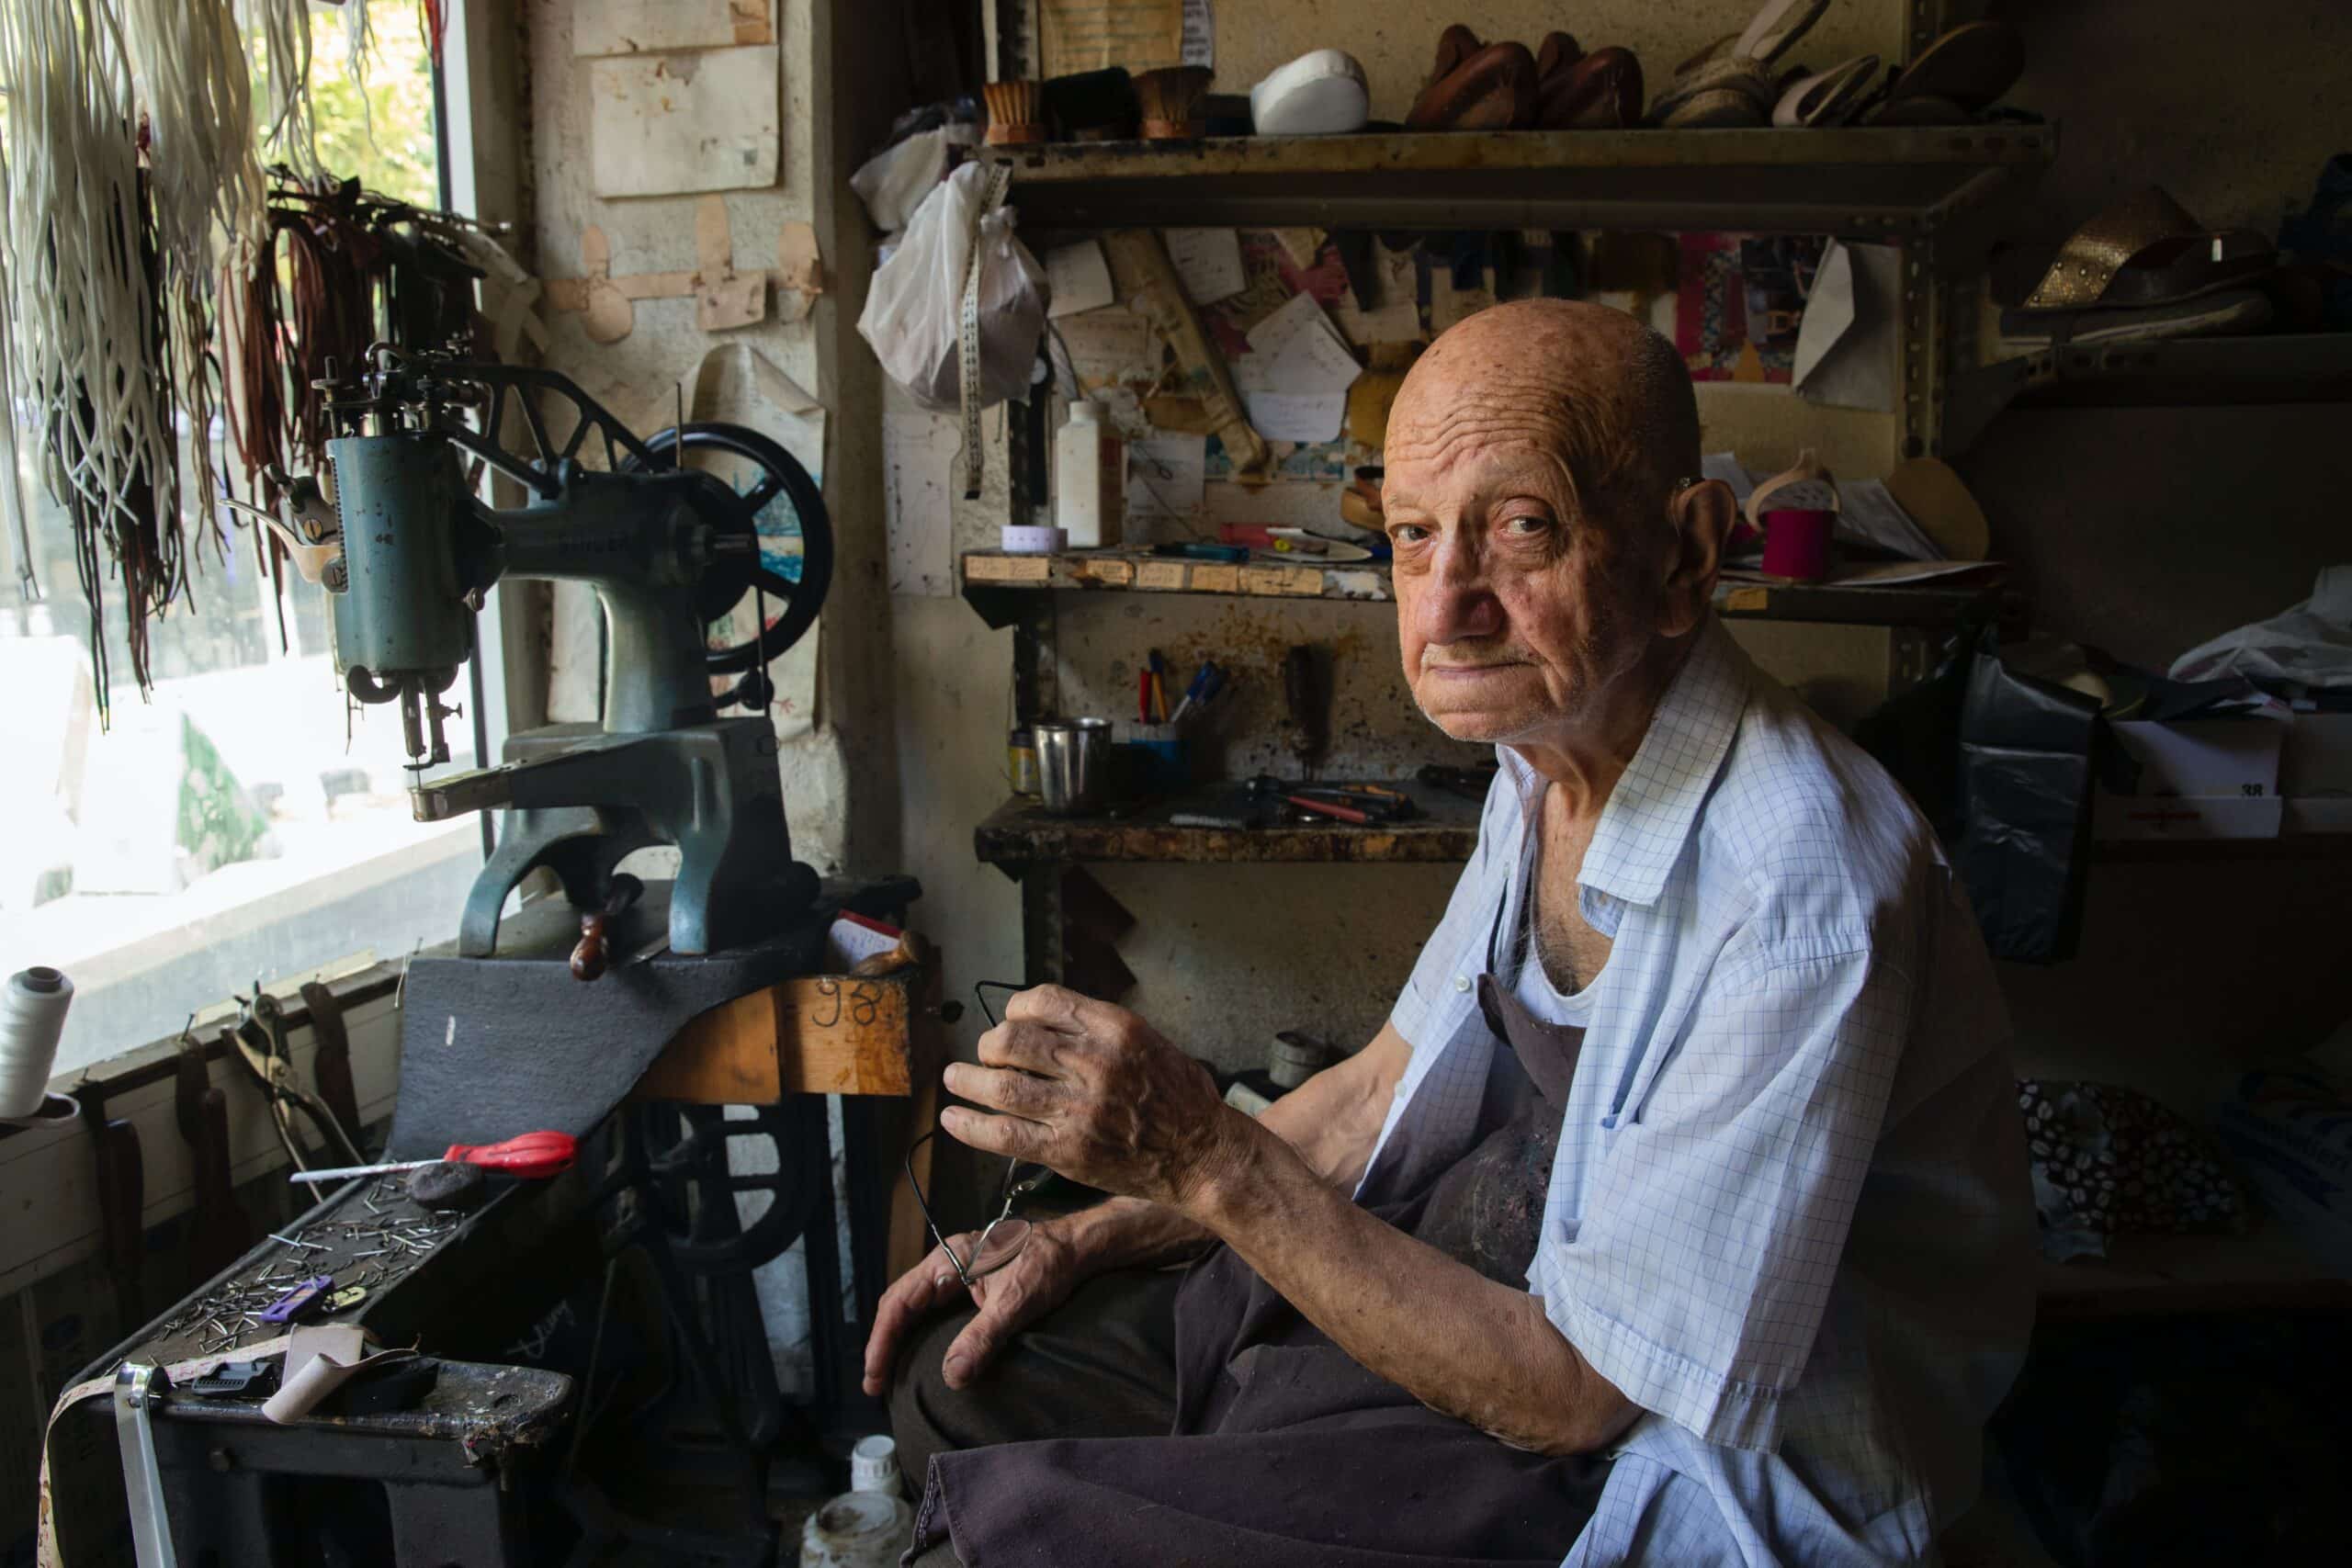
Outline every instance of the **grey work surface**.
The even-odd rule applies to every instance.
[[[541,1128],[583,1136],[601,1122],[687,1021],[716,1006],[819,967],[835,904],[820,901],[763,943],[713,954],[688,957],[666,951],[668,888],[650,883],[639,903],[610,922],[610,969],[594,983],[572,978],[567,957],[579,938],[578,912],[559,897],[537,901],[509,918],[502,930],[502,956],[487,959],[418,957],[410,966],[401,1004],[401,1090],[386,1158],[437,1157],[452,1144],[485,1144]]]

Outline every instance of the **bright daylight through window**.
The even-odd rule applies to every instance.
[[[325,596],[288,570],[281,591],[264,571],[261,538],[249,520],[222,513],[225,553],[195,544],[187,595],[148,628],[153,694],[142,701],[130,677],[119,583],[102,561],[100,628],[113,675],[110,727],[101,730],[91,669],[91,617],[80,583],[69,516],[41,481],[18,409],[20,463],[40,600],[20,603],[12,581],[0,591],[0,974],[39,963],[66,970],[77,989],[56,1067],[62,1072],[177,1031],[198,999],[222,1000],[261,977],[276,987],[369,953],[389,958],[448,936],[481,855],[476,818],[425,825],[411,820],[397,712],[345,706],[331,660]],[[432,70],[413,0],[375,0],[365,90],[346,72],[345,17],[332,9],[313,12],[313,101],[321,163],[387,197],[437,206]],[[221,419],[209,431],[216,471],[241,475]],[[449,727],[453,765],[471,765],[471,724]]]

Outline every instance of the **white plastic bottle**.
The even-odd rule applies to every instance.
[[[1119,545],[1123,539],[1125,470],[1124,444],[1114,427],[1104,422],[1100,405],[1083,397],[1072,403],[1068,420],[1057,434],[1056,446],[1056,523],[1067,532],[1069,548],[1080,549]]]
[[[799,1561],[802,1568],[894,1568],[911,1541],[914,1510],[903,1497],[893,1438],[876,1434],[860,1439],[852,1451],[853,1491],[832,1499],[805,1521]]]

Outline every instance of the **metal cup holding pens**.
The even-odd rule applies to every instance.
[[[1066,719],[1039,719],[1033,724],[1043,803],[1048,812],[1070,816],[1101,810],[1108,802],[1112,723],[1108,720],[1092,716]]]

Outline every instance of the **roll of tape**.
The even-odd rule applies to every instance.
[[[1011,553],[1051,554],[1067,550],[1068,531],[1058,526],[1008,525],[1001,528],[1001,548]]]
[[[59,970],[38,966],[14,973],[0,990],[0,1119],[28,1118],[40,1111],[74,989],[71,980]]]

